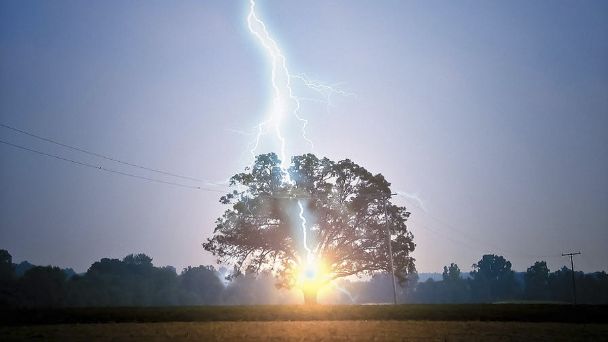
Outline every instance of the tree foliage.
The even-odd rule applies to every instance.
[[[390,270],[387,229],[389,229],[394,261],[395,274],[401,284],[408,274],[415,272],[414,259],[411,254],[415,247],[413,236],[405,225],[410,214],[405,207],[395,205],[390,202],[391,193],[390,185],[380,173],[375,175],[348,159],[336,162],[310,154],[293,157],[288,169],[281,168],[281,162],[274,153],[258,156],[253,166],[232,177],[230,183],[236,189],[219,200],[230,207],[217,221],[213,236],[204,244],[204,248],[214,254],[220,263],[234,265],[233,276],[245,273],[269,271],[278,276],[280,286],[293,286],[294,273],[298,266],[303,263],[307,254],[306,245],[315,257],[327,266],[330,280],[351,275],[372,275]],[[306,221],[307,234],[304,242],[304,234],[301,228],[300,204]]]
[[[502,256],[490,254],[482,255],[482,259],[473,265],[473,271],[471,271],[473,292],[477,293],[478,298],[482,301],[513,299],[517,291],[517,284],[514,277],[514,272],[511,268],[512,264]]]
[[[524,291],[527,298],[544,299],[548,296],[549,270],[545,261],[538,262],[537,260],[534,265],[530,266],[527,270],[524,276],[525,282],[525,287]]]
[[[452,262],[448,268],[448,266],[444,266],[443,270],[442,277],[444,281],[453,281],[451,282],[457,281],[461,279],[461,273],[460,269],[457,264],[453,263]]]
[[[267,272],[246,274],[226,284],[221,281],[223,270],[217,271],[211,266],[186,267],[179,275],[172,266],[158,267],[151,264],[152,259],[142,254],[130,255],[121,260],[105,258],[94,263],[85,274],[71,275],[70,270],[50,266],[42,267],[33,265],[22,274],[15,273],[10,254],[0,249],[0,255],[4,253],[0,263],[8,272],[0,283],[0,310],[6,307],[119,306],[135,306],[265,304],[292,304],[298,302],[297,292],[276,289],[274,276]],[[417,282],[417,274],[409,274],[406,286],[397,288],[398,301],[402,303],[455,303],[492,302],[504,300],[504,296],[499,293],[488,296],[492,284],[464,276],[456,277],[456,263],[444,268],[448,271],[444,280]],[[538,292],[529,291],[537,284],[543,284],[548,271],[545,261],[540,261],[531,266],[526,273],[518,273],[522,282],[515,285],[522,287],[511,300],[539,300],[565,303],[572,301],[572,271],[564,267],[548,274],[547,286]],[[392,301],[392,280],[389,274],[381,273],[364,280],[342,279],[338,281],[341,291],[326,292],[324,300],[329,303],[386,303]],[[604,271],[591,273],[575,272],[578,303],[608,305],[608,274]],[[502,281],[510,283],[509,277],[501,277]]]

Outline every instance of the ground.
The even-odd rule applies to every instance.
[[[258,341],[581,341],[608,340],[608,306],[534,305],[490,305],[411,305],[389,306],[258,306],[163,308],[117,308],[30,310],[0,310],[0,341],[20,340],[109,340],[132,341],[147,340]]]
[[[64,341],[69,340],[113,340],[130,341],[179,340],[224,341],[238,340],[245,341],[587,341],[608,339],[608,325],[594,324],[527,323],[521,322],[468,322],[446,321],[295,321],[291,322],[184,322],[162,323],[121,323],[30,326],[14,328],[0,328],[0,335],[4,341],[31,339]]]

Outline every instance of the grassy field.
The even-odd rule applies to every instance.
[[[388,306],[248,306],[149,308],[75,308],[38,310],[0,310],[0,341],[29,339],[52,340],[161,340],[171,339],[215,341],[241,340],[246,341],[315,341],[319,340],[366,341],[378,340],[387,341],[414,340],[459,341],[469,340],[488,341],[573,341],[608,340],[608,306],[584,306],[533,304],[482,304],[478,305],[410,305]]]
[[[155,341],[160,340],[239,341],[588,341],[608,339],[608,326],[604,324],[580,324],[500,322],[417,321],[277,321],[273,322],[185,322],[163,323],[119,323],[27,326],[0,328],[0,335],[3,341],[32,339],[61,341],[72,340],[86,340]]]
[[[443,321],[506,321],[584,323],[608,323],[608,306],[531,304],[414,304],[402,305],[321,305],[315,306],[293,305],[253,306],[209,306],[187,307],[138,308],[85,308],[0,310],[0,325],[64,324],[77,323],[162,322],[244,321],[300,321],[323,320],[420,320]]]

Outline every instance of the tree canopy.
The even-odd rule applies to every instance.
[[[526,285],[524,290],[526,297],[531,298],[543,298],[548,295],[547,291],[549,279],[549,274],[550,272],[545,261],[538,262],[537,260],[534,265],[530,266],[527,270],[524,276]]]
[[[473,280],[472,285],[474,290],[482,301],[488,301],[492,299],[498,299],[502,300],[515,298],[517,288],[517,284],[514,277],[514,273],[511,269],[512,263],[501,256],[490,254],[485,254],[477,263],[472,265],[475,270],[470,273]]]
[[[221,197],[220,202],[230,206],[216,222],[214,233],[203,246],[217,257],[219,263],[233,265],[232,276],[253,272],[270,271],[278,277],[280,286],[291,287],[295,285],[298,273],[310,257],[324,266],[325,281],[352,275],[370,275],[390,271],[390,261],[388,251],[388,228],[393,255],[395,277],[403,284],[408,274],[415,272],[414,258],[410,255],[415,247],[413,236],[405,224],[410,214],[405,207],[391,203],[390,183],[380,174],[375,175],[348,159],[336,162],[310,154],[293,157],[288,168],[281,168],[281,162],[274,153],[257,156],[254,164],[231,178],[230,183],[235,189],[230,193]]]

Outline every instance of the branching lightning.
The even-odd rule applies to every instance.
[[[282,128],[286,120],[292,115],[300,124],[301,137],[306,141],[310,148],[314,150],[314,144],[307,134],[308,120],[300,116],[301,99],[294,94],[292,84],[295,79],[300,82],[307,88],[322,95],[329,107],[332,94],[351,95],[334,87],[310,80],[305,74],[292,74],[288,68],[286,58],[276,42],[271,36],[265,24],[256,14],[256,0],[249,0],[249,12],[247,16],[247,25],[250,32],[262,47],[268,56],[271,67],[271,81],[273,93],[272,104],[266,119],[258,124],[256,137],[250,152],[253,160],[259,147],[263,136],[269,131],[274,133],[276,139],[279,143],[279,154],[282,169],[286,170],[289,164],[289,160],[287,156],[287,139]],[[303,237],[303,244],[307,254],[307,263],[311,263],[313,259],[313,254],[307,243],[307,229],[302,202],[298,199],[299,215]]]
[[[266,126],[271,126],[275,133],[277,138],[280,143],[280,158],[283,166],[285,169],[287,164],[286,151],[286,142],[281,130],[281,125],[285,115],[288,110],[289,102],[292,102],[295,106],[294,112],[297,113],[300,106],[299,100],[293,95],[291,84],[291,76],[287,67],[286,59],[277,44],[271,37],[263,21],[258,18],[255,12],[255,0],[250,0],[250,11],[247,17],[247,21],[249,30],[257,39],[269,56],[271,64],[271,80],[273,91],[273,96],[272,107],[266,120],[258,124],[258,129],[255,144],[251,150],[252,157],[255,157],[255,153],[259,145]],[[306,121],[304,121],[304,126],[306,125]]]
[[[281,167],[285,172],[290,164],[287,151],[293,149],[293,142],[288,143],[288,134],[285,129],[288,119],[295,119],[299,125],[300,136],[306,143],[310,149],[314,149],[314,144],[307,134],[308,120],[303,117],[300,112],[302,102],[310,100],[326,104],[328,113],[331,105],[331,95],[351,96],[352,94],[339,89],[335,86],[327,85],[311,79],[304,74],[294,74],[290,72],[286,58],[276,42],[271,36],[265,24],[256,14],[256,0],[249,0],[249,12],[247,16],[247,25],[250,32],[261,46],[267,55],[271,69],[270,81],[272,86],[272,97],[271,106],[264,120],[256,126],[255,140],[252,142],[250,151],[251,157],[255,162],[255,157],[264,136],[269,133],[274,133],[274,138],[279,144],[279,157],[281,161]],[[298,199],[299,217],[303,240],[303,247],[306,253],[305,264],[306,272],[316,273],[317,267],[313,250],[309,247],[307,221],[304,215],[304,206],[301,199]],[[319,98],[312,98],[298,97],[295,93],[294,82],[304,89],[317,94]],[[349,298],[353,299],[348,292],[337,285],[335,285],[340,291],[348,294]],[[291,182],[290,177],[286,176],[285,182]]]
[[[269,108],[263,120],[255,126],[254,138],[249,147],[249,151],[254,162],[261,144],[267,134],[273,134],[273,141],[278,142],[278,155],[281,161],[281,170],[286,171],[290,163],[288,156],[294,152],[295,141],[289,139],[289,132],[295,132],[294,128],[299,127],[299,144],[304,140],[311,151],[315,147],[307,132],[309,121],[301,115],[302,103],[310,101],[325,104],[328,115],[332,106],[332,95],[349,96],[355,95],[342,90],[335,85],[328,85],[310,78],[305,74],[292,73],[288,67],[287,58],[271,35],[266,25],[256,13],[256,0],[249,0],[249,11],[247,17],[247,28],[263,49],[271,67],[270,80],[272,92],[272,97]],[[298,216],[302,233],[302,242],[306,256],[299,259],[306,272],[315,272],[316,257],[313,251],[309,246],[309,232],[302,199],[296,198],[299,210]],[[398,192],[401,196],[417,203],[422,210],[426,211],[424,203],[417,195],[404,192]],[[348,291],[332,281],[333,286],[339,291],[347,295],[353,303],[356,299]],[[285,172],[285,182],[292,183],[289,174]],[[248,135],[244,131],[233,130],[234,133]],[[297,89],[304,91],[304,96],[300,93],[296,94]]]
[[[301,137],[309,145],[310,149],[314,149],[314,144],[307,134],[308,120],[300,115],[301,103],[305,98],[296,96],[293,86],[294,81],[300,82],[304,87],[321,95],[328,108],[331,104],[331,95],[336,94],[349,97],[353,94],[308,78],[305,74],[292,74],[288,68],[286,58],[276,42],[271,36],[265,24],[255,13],[256,4],[255,0],[250,0],[249,12],[247,18],[248,29],[260,44],[268,56],[271,67],[271,81],[273,93],[272,104],[266,119],[258,124],[256,128],[256,137],[250,150],[250,153],[253,159],[264,135],[269,132],[273,132],[280,146],[279,156],[285,169],[289,163],[287,156],[287,139],[282,129],[286,120],[293,116],[300,124]]]

